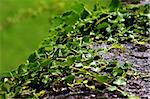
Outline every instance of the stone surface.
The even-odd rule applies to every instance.
[[[134,70],[140,75],[138,78],[134,78],[134,77],[128,79],[127,84],[127,85],[121,88],[123,90],[127,92],[131,95],[135,95],[140,97],[142,99],[150,99],[150,44],[140,45],[133,44],[129,43],[125,44],[121,44],[122,47],[126,49],[123,51],[119,49],[115,48],[112,49],[107,52],[99,52],[99,55],[103,57],[105,60],[109,60],[116,59],[121,63],[122,62],[127,61],[133,64],[133,70]],[[120,96],[118,96],[118,94],[114,92],[112,93],[105,90],[101,93],[82,93],[74,94],[70,93],[65,95],[51,96],[48,93],[47,95],[44,99],[81,99],[127,99]],[[90,46],[94,49],[105,48],[107,49],[111,47],[113,45],[101,44],[93,44],[93,46]],[[145,49],[141,50],[141,47]]]

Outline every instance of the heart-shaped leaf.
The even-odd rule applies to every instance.
[[[117,85],[126,85],[126,81],[124,79],[120,78],[115,81],[113,83]]]

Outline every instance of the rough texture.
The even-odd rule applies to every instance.
[[[142,98],[146,99],[150,99],[150,44],[141,45],[139,44],[122,44],[123,47],[125,47],[125,52],[121,52],[120,49],[112,49],[107,53],[100,53],[100,54],[104,59],[108,60],[112,59],[116,59],[120,62],[127,61],[133,64],[133,67],[136,72],[139,73],[139,77],[137,78],[130,78],[127,82],[127,84],[123,89],[131,94],[133,94],[141,97]],[[93,48],[108,48],[112,45],[107,45],[103,44],[100,46],[96,46]]]

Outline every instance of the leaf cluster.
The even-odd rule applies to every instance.
[[[71,92],[86,91],[100,91],[107,90],[111,91],[120,92],[124,97],[129,95],[119,89],[121,86],[126,85],[127,77],[130,76],[126,73],[131,70],[132,65],[126,62],[118,63],[117,60],[113,60],[109,61],[104,59],[98,55],[100,49],[95,50],[91,46],[95,43],[100,44],[104,42],[109,43],[141,42],[146,41],[149,34],[149,15],[147,11],[149,5],[144,6],[124,7],[120,6],[119,2],[112,0],[109,5],[102,6],[100,4],[96,4],[93,11],[89,11],[83,4],[77,3],[75,7],[73,7],[71,11],[65,13],[61,16],[55,17],[50,23],[50,32],[51,36],[48,36],[42,43],[40,48],[30,55],[26,64],[21,64],[18,69],[9,73],[2,75],[0,79],[0,93],[3,98],[41,98],[47,94],[54,95],[63,94],[67,94]],[[104,5],[107,3],[103,2]]]

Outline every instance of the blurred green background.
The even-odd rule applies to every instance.
[[[43,39],[48,35],[49,27],[50,26],[49,22],[54,16],[58,15],[71,8],[72,5],[76,3],[73,2],[79,1],[83,3],[85,3],[87,8],[91,9],[96,0],[0,0],[0,73],[2,73],[16,69],[19,64],[27,62],[26,61],[26,60],[31,53],[38,48],[38,46]]]

